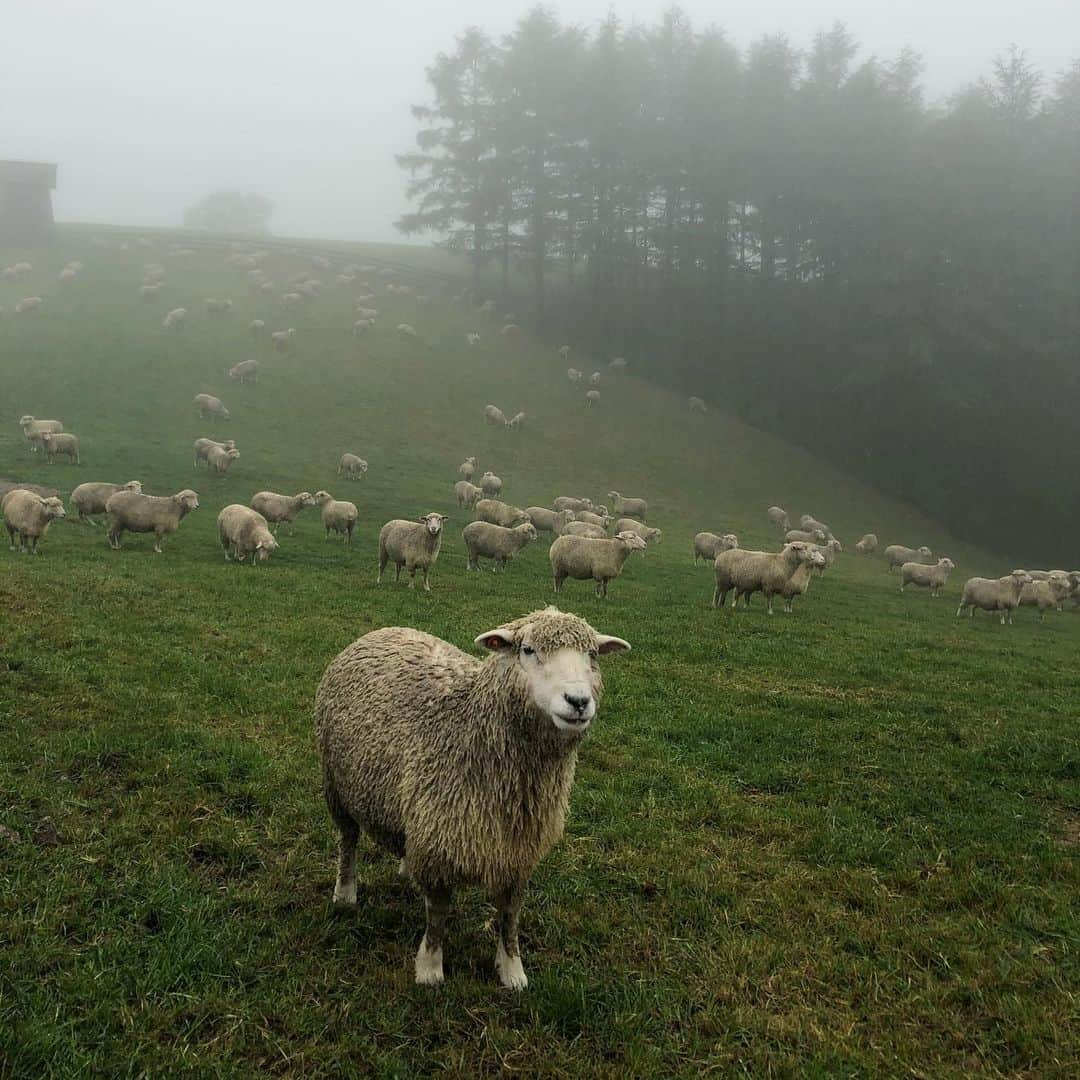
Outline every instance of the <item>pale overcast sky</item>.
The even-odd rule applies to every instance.
[[[60,220],[175,225],[184,207],[209,190],[227,186],[260,191],[276,201],[276,233],[376,240],[395,240],[392,222],[405,208],[403,176],[392,156],[411,147],[415,128],[407,108],[425,97],[424,68],[466,25],[477,24],[499,37],[531,4],[502,0],[456,2],[351,0],[0,0],[0,157],[60,162],[60,182],[54,203]],[[910,44],[927,60],[926,87],[931,98],[944,97],[987,71],[992,56],[1015,41],[1051,76],[1080,54],[1080,0],[689,0],[681,5],[697,25],[717,24],[740,46],[764,33],[784,30],[797,46],[808,43],[815,30],[842,19],[862,45],[862,54],[890,56]],[[653,21],[668,4],[660,0],[566,0],[549,5],[565,19],[589,27],[614,9],[626,23]]]

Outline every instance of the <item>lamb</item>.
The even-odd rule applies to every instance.
[[[889,545],[884,551],[888,572],[891,573],[894,568],[901,567],[906,563],[911,562],[925,563],[932,555],[931,549],[925,546],[915,549],[899,545]]]
[[[521,991],[528,985],[518,943],[518,919],[530,875],[563,833],[579,744],[598,711],[603,689],[595,658],[631,649],[626,640],[599,634],[582,619],[548,607],[477,636],[474,644],[491,652],[484,662],[440,639],[411,628],[384,628],[362,636],[330,662],[315,696],[315,722],[326,803],[340,837],[335,903],[356,904],[356,846],[361,828],[402,860],[402,870],[418,885],[426,900],[426,929],[415,960],[415,981],[422,985],[442,984],[444,930],[454,888],[475,884],[489,890],[497,913],[496,969],[503,987]]]
[[[233,307],[233,303],[231,299],[224,299],[206,298],[204,301],[204,306],[207,316],[213,318],[219,318],[231,313]]]
[[[778,506],[772,506],[768,508],[767,515],[770,523],[785,533],[790,529],[790,521],[787,512],[782,508]]]
[[[279,546],[269,528],[267,520],[259,512],[239,504],[231,504],[222,509],[217,518],[218,533],[226,562],[230,560],[230,549],[238,562],[242,562],[250,554],[253,567],[259,561],[265,561]]]
[[[95,515],[105,514],[108,499],[117,492],[123,490],[137,492],[142,492],[141,482],[132,480],[122,485],[104,482],[89,482],[78,485],[71,493],[70,500],[73,507],[78,513],[78,521],[92,525],[97,524],[93,519]]]
[[[795,541],[811,544],[824,544],[826,541],[826,534],[820,530],[814,530],[796,529],[794,530],[788,530],[785,534],[784,539],[786,543],[797,542]]]
[[[599,404],[600,398],[599,390],[591,389],[585,393],[586,408],[592,408]]]
[[[705,401],[702,398],[693,395],[689,399],[689,412],[704,415],[708,412]]]
[[[575,368],[572,367],[567,369],[567,378],[571,384],[576,384],[581,382],[583,378],[583,372]]]
[[[186,321],[188,313],[186,308],[180,307],[169,310],[163,319],[162,324],[163,328],[167,329],[179,327]]]
[[[465,459],[459,467],[459,474],[467,481],[471,481],[475,473],[477,461],[476,456],[470,456]]]
[[[257,383],[259,374],[260,366],[259,361],[255,359],[249,359],[236,363],[228,372],[228,377],[238,381],[243,385],[249,378]]]
[[[661,529],[644,525],[631,518],[619,518],[615,524],[615,533],[634,532],[649,544],[658,544],[662,542],[663,537]]]
[[[590,499],[586,498],[571,497],[561,496],[556,498],[552,504],[555,511],[571,510],[576,514],[584,511],[589,512],[593,512],[596,508],[594,503]]]
[[[197,493],[189,489],[185,489],[172,496],[166,497],[151,496],[131,491],[119,491],[108,499],[105,507],[110,519],[107,538],[110,547],[115,550],[120,549],[124,532],[145,533],[153,532],[155,536],[154,551],[162,554],[161,543],[165,535],[175,532],[183,518],[189,513],[199,508]]]
[[[615,491],[610,491],[607,496],[612,505],[612,511],[615,517],[633,517],[644,523],[647,519],[648,503],[642,498],[625,498]]]
[[[344,544],[350,544],[355,526],[358,519],[358,510],[353,502],[335,500],[326,490],[320,490],[314,494],[315,503],[321,507],[321,517],[325,532],[324,540],[328,540],[332,531],[342,535]]]
[[[200,418],[204,419],[210,416],[229,421],[231,415],[220,399],[212,395],[201,393],[194,397],[193,402],[199,413]]]
[[[239,451],[235,448],[224,449],[217,446],[208,447],[206,459],[208,466],[220,475],[227,473],[233,463],[239,456]]]
[[[618,376],[624,375],[627,369],[628,363],[626,359],[621,357],[615,357],[608,363],[608,369],[611,374]]]
[[[467,334],[465,339],[468,346],[473,347],[479,344],[481,340],[481,335],[476,332],[471,332]]]
[[[960,616],[965,608],[969,608],[972,619],[976,607],[989,611],[997,611],[1001,613],[1001,625],[1005,625],[1007,618],[1010,625],[1013,625],[1013,613],[1019,604],[1020,596],[1024,586],[1032,582],[1030,575],[1024,569],[1016,569],[1011,574],[998,579],[989,579],[978,577],[970,578],[964,585],[961,601],[956,614]]]
[[[195,441],[194,446],[194,463],[196,470],[200,462],[204,462],[209,466],[208,454],[211,448],[215,447],[222,450],[229,450],[235,448],[235,443],[232,439],[222,442],[217,442],[208,438],[200,438]]]
[[[342,455],[337,470],[337,475],[341,476],[343,472],[347,478],[358,479],[369,470],[367,461],[354,454],[346,452]]]
[[[459,508],[473,509],[483,494],[481,489],[471,483],[467,480],[462,480],[453,485]]]
[[[31,415],[24,415],[19,421],[25,439],[30,443],[31,452],[37,452],[42,435],[46,433],[59,433],[63,431],[63,424],[57,420],[39,420]]]
[[[503,411],[493,404],[487,404],[484,409],[484,417],[486,422],[494,426],[506,427],[508,423],[507,419]]]
[[[36,555],[38,542],[44,536],[53,520],[66,517],[62,501],[56,496],[44,497],[19,488],[6,494],[0,504],[9,538],[11,550]]]
[[[1024,585],[1021,591],[1018,606],[1036,606],[1039,611],[1039,621],[1044,622],[1046,609],[1053,608],[1060,610],[1061,602],[1072,593],[1073,583],[1067,573],[1054,571],[1046,580],[1034,580]]]
[[[481,487],[485,498],[492,498],[500,494],[503,486],[501,478],[490,471],[486,471],[481,478]]]
[[[607,533],[605,529],[599,526],[583,521],[575,520],[567,523],[564,527],[561,535],[567,535],[583,537],[595,539],[603,539],[607,538]]]
[[[39,296],[31,296],[19,300],[14,306],[13,310],[16,315],[36,312],[43,306],[43,299]]]
[[[478,519],[499,526],[510,528],[530,520],[525,511],[495,499],[484,498],[477,501],[474,508]]]
[[[559,536],[548,550],[554,578],[554,591],[558,593],[567,577],[579,580],[596,580],[596,594],[598,598],[606,598],[608,582],[620,575],[624,564],[633,551],[645,550],[646,542],[634,532],[622,532],[609,539],[598,539],[569,535]]]
[[[79,449],[79,440],[75,435],[68,433],[61,433],[43,432],[40,436],[40,442],[48,463],[52,463],[56,455],[66,456],[72,462],[77,465],[81,464]]]
[[[801,563],[807,562],[814,563],[812,546],[804,542],[796,541],[786,544],[780,552],[772,553],[734,549],[720,552],[714,560],[715,586],[713,601],[714,608],[724,606],[729,592],[734,591],[732,607],[736,606],[740,595],[748,607],[752,593],[761,591],[766,597],[768,613],[772,614],[772,597],[783,592],[783,587]]]
[[[260,491],[253,496],[249,504],[251,509],[261,514],[272,527],[271,531],[276,534],[278,528],[281,523],[290,524],[290,535],[296,517],[303,509],[317,505],[315,497],[307,491],[302,491],[293,496],[289,496],[269,491]]]
[[[816,571],[823,572],[825,567],[825,555],[820,550],[811,550],[810,559],[804,562],[800,562],[792,576],[785,582],[780,591],[780,595],[784,598],[784,612],[789,614],[793,612],[794,599],[807,591],[812,574]]]
[[[295,334],[295,329],[290,328],[285,330],[280,330],[272,332],[270,336],[271,341],[276,351],[281,352],[285,352],[291,348]]]
[[[512,528],[506,528],[483,521],[474,521],[465,527],[462,533],[468,556],[467,570],[480,570],[479,558],[490,558],[495,560],[495,569],[505,569],[506,563],[529,543],[537,538],[537,530],[528,520]]]
[[[854,546],[855,552],[861,554],[871,554],[877,551],[878,543],[878,538],[875,534],[869,533],[863,536]]]
[[[522,428],[526,419],[526,414],[524,411],[519,411],[505,423],[508,429],[517,430]]]
[[[381,583],[383,573],[388,562],[393,561],[396,567],[395,582],[399,581],[402,568],[407,569],[410,579],[408,588],[414,588],[416,571],[421,570],[423,574],[423,586],[425,591],[430,591],[429,574],[439,555],[444,523],[449,519],[444,515],[432,512],[421,517],[416,521],[396,519],[386,523],[379,532],[379,567],[377,584]]]
[[[899,590],[903,593],[908,583],[919,587],[930,588],[930,597],[936,597],[940,588],[945,584],[951,571],[955,567],[955,563],[947,557],[941,557],[937,564],[931,566],[916,562],[908,562],[903,564],[901,568],[902,583]]]
[[[702,559],[712,563],[720,551],[733,549],[738,547],[738,537],[734,534],[719,535],[708,531],[695,534],[693,545],[693,557],[695,565]]]
[[[565,528],[571,521],[575,520],[575,513],[569,510],[555,511],[548,508],[532,506],[525,509],[525,513],[538,532],[549,532],[557,535],[562,535]]]

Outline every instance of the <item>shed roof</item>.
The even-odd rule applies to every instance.
[[[24,184],[42,187],[56,188],[57,164],[51,163],[0,160],[0,184]]]

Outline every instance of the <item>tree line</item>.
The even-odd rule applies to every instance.
[[[429,68],[430,101],[413,109],[419,127],[415,151],[401,155],[415,209],[398,223],[405,233],[429,231],[472,262],[475,293],[528,289],[527,310],[539,332],[597,352],[627,355],[638,373],[696,395],[820,454],[943,520],[961,535],[1019,555],[1075,563],[1080,514],[1080,445],[1072,433],[1080,408],[1080,61],[1053,77],[1036,70],[1016,46],[991,61],[985,77],[939,105],[924,98],[922,60],[914,51],[865,59],[844,24],[823,30],[801,49],[783,35],[768,35],[741,49],[716,28],[695,28],[681,11],[671,8],[655,25],[626,27],[613,15],[589,33],[536,7],[500,42],[470,27]]]

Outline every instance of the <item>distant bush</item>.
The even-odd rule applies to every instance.
[[[220,232],[262,235],[269,233],[269,221],[275,205],[268,199],[256,193],[223,190],[208,194],[184,213],[183,224],[189,228]]]

